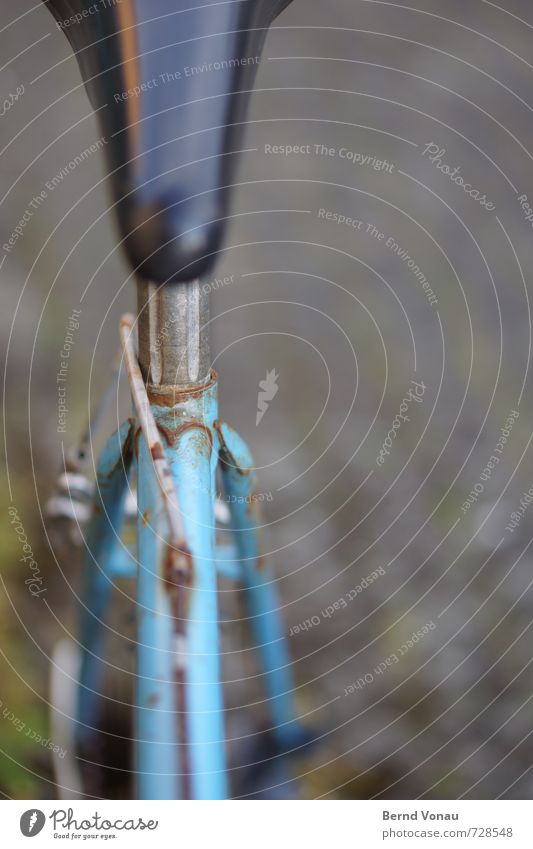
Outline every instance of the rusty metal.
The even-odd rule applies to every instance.
[[[186,400],[195,400],[200,399],[208,388],[217,383],[218,376],[215,370],[211,369],[208,380],[200,384],[188,384],[184,386],[178,385],[156,385],[149,383],[146,385],[147,395],[150,402],[155,405],[161,407],[173,407]]]
[[[171,537],[169,542],[177,551],[184,547],[184,533],[182,519],[168,462],[147,394],[146,389],[137,358],[133,342],[133,333],[134,319],[132,315],[127,315],[122,318],[120,325],[120,332],[123,354],[133,399],[134,406],[141,429],[153,462],[153,467],[167,519]]]
[[[161,285],[138,280],[138,315],[139,359],[141,371],[147,383],[155,385],[185,386],[203,384],[209,376],[210,366],[208,328],[209,319],[208,304],[208,293],[198,280],[184,283],[174,282]]]
[[[188,580],[192,574],[192,568],[188,569],[184,580],[183,574],[176,569],[175,552],[172,548],[168,548],[163,567],[163,575],[166,589],[169,594],[174,622],[174,632],[177,643],[185,645],[186,641],[186,628],[187,610],[186,597],[189,587]],[[189,737],[187,723],[186,680],[186,671],[180,652],[176,652],[175,669],[176,705],[178,732],[178,738],[181,742],[182,797],[187,800],[192,798],[191,787],[191,767],[188,746]],[[187,551],[186,555],[192,559],[191,553]],[[176,581],[176,576],[182,580]]]
[[[208,438],[210,446],[210,451],[212,451],[213,445],[213,437],[211,429],[204,424],[196,420],[190,420],[177,425],[176,427],[169,427],[162,424],[158,424],[158,428],[165,438],[168,445],[172,447],[176,446],[182,434],[188,430],[198,430],[204,432]]]

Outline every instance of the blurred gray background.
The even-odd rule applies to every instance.
[[[211,336],[215,369],[220,373],[221,415],[239,429],[253,449],[264,499],[265,545],[274,569],[293,660],[299,710],[320,741],[295,767],[299,778],[277,789],[285,797],[528,798],[533,789],[531,607],[531,507],[526,503],[517,527],[505,530],[533,482],[530,355],[531,225],[520,203],[533,202],[533,12],[526,1],[430,0],[407,5],[373,0],[296,0],[277,21],[265,45],[236,187],[226,251],[212,278]],[[0,117],[1,245],[5,244],[35,194],[48,192],[2,265],[2,342],[5,358],[5,468],[0,609],[2,707],[48,736],[48,657],[56,641],[71,630],[79,564],[64,562],[60,571],[44,534],[41,511],[61,465],[62,447],[74,444],[93,401],[104,388],[118,344],[118,318],[134,306],[134,286],[115,240],[101,152],[88,157],[49,192],[45,184],[101,136],[68,44],[43,5],[3,3],[1,90],[5,98],[22,85],[25,91]],[[251,653],[234,654],[243,636],[237,597],[226,585],[223,602],[229,745],[237,787],[246,773],[246,737],[268,724]],[[0,791],[15,798],[55,796],[49,753],[0,715]],[[6,510],[14,502],[48,583],[51,614],[31,598],[23,583],[20,549]],[[67,431],[57,434],[56,372],[71,310],[82,309],[69,364]],[[274,368],[280,390],[256,427],[258,384]],[[405,417],[381,466],[375,461],[401,408]],[[449,177],[454,168],[479,194],[473,197]],[[273,145],[305,147],[288,155],[270,152]],[[121,385],[121,415],[128,415],[127,386]],[[414,381],[425,387],[417,401],[407,394]],[[267,770],[264,787],[284,780]],[[338,222],[338,215],[361,221],[360,227]],[[514,410],[506,442],[499,441]],[[125,622],[132,612],[123,599]]]

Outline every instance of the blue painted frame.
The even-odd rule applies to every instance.
[[[135,698],[135,752],[136,796],[142,799],[226,799],[229,795],[225,750],[223,704],[220,661],[217,571],[243,583],[255,642],[260,655],[272,718],[272,730],[282,751],[302,742],[294,705],[291,669],[271,573],[261,559],[257,535],[258,509],[252,458],[240,436],[218,419],[216,375],[206,385],[187,389],[148,387],[148,402],[160,439],[149,438],[135,415],[108,440],[98,464],[95,502],[86,543],[84,606],[80,634],[82,656],[77,717],[78,745],[89,745],[98,706],[104,651],[104,624],[114,580],[126,576],[137,578],[137,656]],[[230,508],[235,547],[217,558],[215,531],[216,472],[218,468]],[[125,495],[133,468],[138,475],[137,558],[130,555],[120,540]],[[167,493],[181,517],[183,539],[171,541]],[[161,486],[161,468],[157,473],[155,459],[162,465],[167,487]],[[129,375],[134,399],[136,378]]]

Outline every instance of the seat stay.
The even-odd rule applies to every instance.
[[[252,637],[260,658],[264,688],[272,723],[272,733],[279,745],[280,751],[285,751],[292,745],[300,745],[301,732],[296,710],[291,663],[275,586],[275,576],[261,556],[259,534],[259,499],[253,461],[248,448],[237,432],[225,423],[220,423],[218,430],[221,442],[220,457],[221,475],[225,494],[229,503],[231,518],[230,529],[234,535],[238,563],[242,571],[242,577]]]
[[[184,731],[188,778],[188,796],[195,799],[213,800],[228,798],[224,712],[221,670],[217,574],[215,547],[214,511],[218,446],[216,433],[208,423],[216,406],[216,391],[210,390],[203,418],[188,422],[167,451],[178,498],[182,505],[186,540],[191,559],[190,581],[184,593],[177,593],[177,600],[182,599],[178,622],[178,645],[181,649],[178,659],[183,695],[181,710],[185,712],[181,723]]]
[[[82,607],[79,629],[80,661],[80,676],[78,689],[76,738],[78,747],[83,750],[85,745],[94,735],[102,689],[101,685],[105,667],[104,655],[105,621],[114,579],[113,566],[115,558],[120,555],[120,533],[124,518],[124,505],[127,492],[132,455],[132,422],[125,422],[108,440],[101,454],[98,465],[93,510],[86,538],[82,595]]]

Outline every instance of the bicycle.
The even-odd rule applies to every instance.
[[[65,725],[80,763],[90,763],[100,705],[104,621],[109,612],[114,581],[126,577],[137,581],[137,627],[135,703],[135,755],[136,797],[143,799],[224,799],[230,796],[224,746],[224,723],[217,607],[217,573],[241,582],[261,659],[277,751],[280,755],[305,746],[308,738],[300,725],[294,701],[289,658],[270,571],[262,561],[256,530],[258,501],[252,455],[238,434],[217,417],[217,376],[210,368],[208,337],[208,291],[201,285],[222,247],[237,142],[244,129],[244,111],[257,61],[269,24],[290,0],[225,3],[191,9],[191,2],[155,0],[144,8],[129,0],[96,4],[53,1],[46,4],[71,42],[104,135],[119,229],[131,266],[137,275],[138,315],[123,317],[120,328],[122,353],[133,401],[133,414],[108,441],[98,461],[95,490],[85,542],[84,612],[79,627],[79,652],[56,654],[54,712],[57,734]],[[92,491],[84,476],[91,430],[71,455],[48,513],[83,519]],[[217,547],[215,531],[217,473],[229,506],[233,546]],[[175,103],[175,89],[163,81],[180,68],[211,65],[218,55],[216,74],[194,74],[184,102]],[[137,481],[136,550],[129,550],[120,539],[128,491],[135,476]],[[74,765],[56,761],[62,796],[90,795]],[[75,700],[74,724],[68,720],[68,697],[60,689],[71,679]],[[174,163],[177,143],[180,162],[191,163],[185,168]]]

